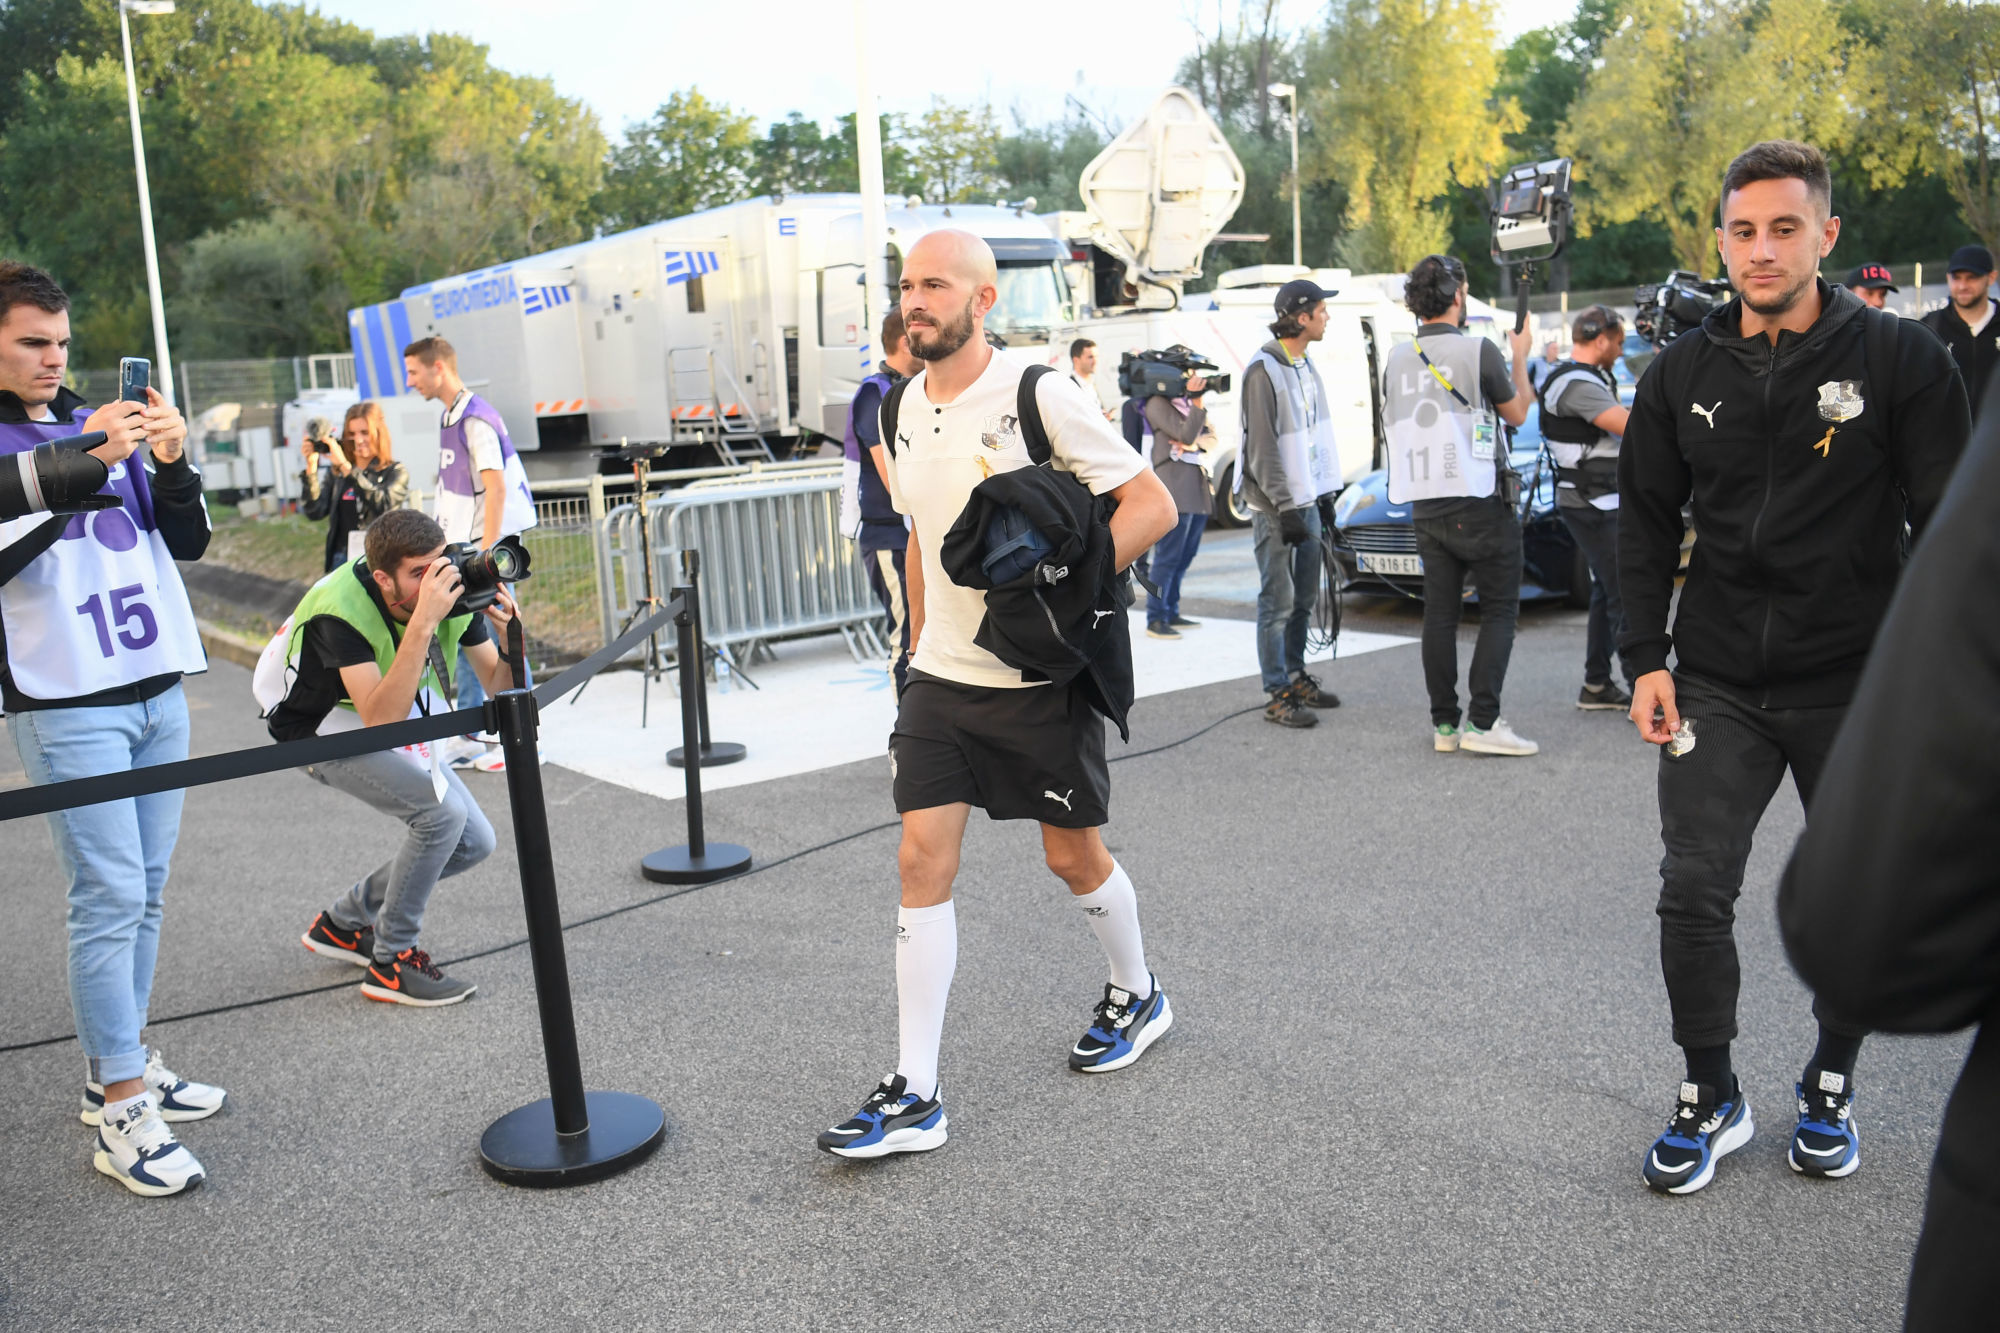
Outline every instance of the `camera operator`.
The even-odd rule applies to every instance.
[[[68,518],[33,515],[0,524],[0,703],[26,774],[38,786],[186,759],[190,724],[180,676],[206,669],[205,656],[176,564],[202,556],[210,534],[200,475],[184,456],[186,426],[179,413],[149,388],[146,405],[120,400],[86,413],[82,398],[62,385],[70,341],[68,297],[47,274],[24,264],[0,260],[0,455],[15,455],[80,431],[103,431],[108,439],[91,453],[109,467],[103,491],[122,505]],[[174,791],[58,811],[47,818],[67,878],[68,984],[79,1041],[88,1060],[82,1119],[98,1127],[94,1167],[142,1196],[175,1194],[203,1180],[203,1168],[164,1122],[200,1119],[221,1108],[222,1089],[180,1080],[142,1040],[157,957],[165,888],[184,798]]]
[[[1539,392],[1541,431],[1556,465],[1555,495],[1558,512],[1586,559],[1592,582],[1588,610],[1585,674],[1576,707],[1585,710],[1625,710],[1632,697],[1612,680],[1611,655],[1624,626],[1617,571],[1618,520],[1617,459],[1629,413],[1619,400],[1617,382],[1610,369],[1622,355],[1625,331],[1619,316],[1607,306],[1594,305],[1579,313],[1572,325],[1572,359],[1549,366]]]
[[[1181,581],[1196,555],[1213,501],[1213,486],[1200,461],[1204,441],[1213,442],[1213,432],[1199,399],[1208,389],[1208,380],[1195,374],[1185,381],[1185,397],[1148,396],[1142,407],[1152,441],[1152,467],[1174,501],[1178,516],[1177,525],[1153,546],[1151,575],[1158,594],[1149,593],[1146,634],[1155,639],[1178,640],[1183,629],[1198,627],[1198,622],[1179,615]]]
[[[390,509],[409,506],[410,490],[407,469],[393,460],[389,433],[379,404],[367,402],[351,405],[344,415],[341,440],[333,441],[330,422],[315,416],[307,424],[308,448],[323,459],[316,468],[309,457],[302,514],[311,520],[329,520],[325,567],[329,572],[362,554],[361,534],[369,523]]]
[[[1384,421],[1388,440],[1388,495],[1392,504],[1410,503],[1422,561],[1425,603],[1421,650],[1436,750],[1528,757],[1539,750],[1500,717],[1500,698],[1516,629],[1523,558],[1521,528],[1515,506],[1518,478],[1508,463],[1507,443],[1494,418],[1519,427],[1532,397],[1525,368],[1533,333],[1526,329],[1511,334],[1512,377],[1497,347],[1485,339],[1465,335],[1466,272],[1462,263],[1448,255],[1431,255],[1418,262],[1406,279],[1405,303],[1420,322],[1415,341],[1392,349],[1385,365]],[[1480,627],[1469,673],[1469,708],[1463,732],[1457,693],[1457,634],[1467,573],[1479,595]]]
[[[1984,245],[1970,244],[1955,250],[1948,263],[1949,303],[1922,316],[1921,322],[1940,338],[1951,351],[1969,397],[1971,411],[1977,416],[1986,384],[2000,358],[2000,325],[1993,320],[2000,303],[1990,293],[1997,274],[1992,254]]]
[[[1319,721],[1312,709],[1336,708],[1340,701],[1305,670],[1304,657],[1307,632],[1323,569],[1320,537],[1326,520],[1319,501],[1339,488],[1340,470],[1324,382],[1307,355],[1309,345],[1324,338],[1329,319],[1324,301],[1338,294],[1306,278],[1284,283],[1274,298],[1273,336],[1246,366],[1241,394],[1242,440],[1236,483],[1252,510],[1253,545],[1260,576],[1257,637],[1261,684],[1270,697],[1263,715],[1267,722],[1293,728],[1313,727]]]
[[[1965,396],[1956,368],[1940,343],[1815,276],[1839,235],[1826,159],[1810,144],[1767,140],[1738,155],[1722,181],[1718,245],[1738,296],[1663,349],[1640,383],[1621,450],[1619,564],[1627,627],[1619,648],[1635,678],[1630,715],[1644,740],[1661,748],[1657,787],[1661,821],[1660,956],[1676,1041],[1687,1066],[1668,1125],[1641,1164],[1646,1182],[1663,1193],[1690,1194],[1710,1182],[1717,1159],[1748,1142],[1754,1124],[1730,1058],[1741,981],[1733,918],[1755,829],[1788,768],[1811,820],[1818,781],[1904,563],[1905,521],[1921,535],[1970,432]],[[1819,1004],[1819,1041],[1795,1087],[1800,1109],[1788,1161],[1798,1172],[1839,1179],[1858,1167],[1852,1077],[1865,1029]],[[1700,539],[1675,609],[1686,505]]]
[[[288,619],[282,692],[269,713],[269,730],[279,742],[395,722],[448,707],[449,663],[468,660],[490,693],[513,687],[512,670],[498,652],[516,608],[504,588],[483,616],[453,610],[463,590],[461,574],[444,552],[444,532],[432,518],[405,508],[385,514],[366,530],[366,556],[331,572],[311,589]],[[301,939],[309,950],[368,969],[360,991],[372,1000],[427,1007],[458,1003],[476,987],[443,974],[418,945],[424,909],[438,880],[461,873],[484,860],[496,846],[492,827],[459,777],[424,746],[315,764],[305,774],[406,824],[408,831],[396,854],[318,915]]]
[[[503,536],[518,535],[538,523],[525,471],[498,411],[466,387],[459,375],[455,349],[444,337],[431,336],[416,340],[403,349],[408,388],[444,407],[434,513],[449,543],[477,542],[481,550],[491,550]],[[485,700],[477,675],[462,656],[456,667],[460,708],[479,707]],[[482,772],[504,771],[504,758],[496,745],[471,763]],[[461,751],[453,763],[464,763],[471,756]],[[484,737],[471,735],[466,741],[480,744]]]

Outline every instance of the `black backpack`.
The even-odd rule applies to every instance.
[[[1054,368],[1044,365],[1028,367],[1021,377],[1017,390],[1017,417],[1031,461],[1036,466],[1046,466],[1052,458],[1052,446],[1041,418],[1036,397],[1037,385],[1043,376],[1053,373]],[[880,413],[881,437],[892,458],[896,452],[897,427],[901,398],[913,380],[901,379],[883,397]]]

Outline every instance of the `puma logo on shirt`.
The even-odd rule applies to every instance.
[[[1713,413],[1718,410],[1721,404],[1719,399],[1716,404],[1710,407],[1704,408],[1698,404],[1691,404],[1691,413],[1701,415],[1712,429],[1714,428]]]

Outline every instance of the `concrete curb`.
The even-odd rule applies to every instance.
[[[211,659],[221,659],[254,670],[266,645],[204,620],[197,619],[198,631],[205,650]]]

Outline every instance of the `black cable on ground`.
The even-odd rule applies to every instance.
[[[740,874],[707,883],[683,887],[564,923],[564,933],[719,885],[734,884],[758,874],[875,833],[901,827],[899,820],[871,825],[774,859],[756,864]],[[235,1002],[150,1020],[146,1026],[151,1028],[353,988],[356,983],[350,980]],[[1233,719],[1261,710],[1261,704],[1227,713],[1194,732],[1161,745],[1112,757],[1111,763],[1151,756],[1187,744]],[[530,942],[526,936],[440,962],[439,967],[454,966],[524,947]],[[0,1045],[0,1054],[40,1048],[74,1040],[74,1033]]]

